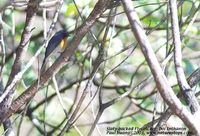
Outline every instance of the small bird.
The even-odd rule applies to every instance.
[[[58,47],[62,50],[64,50],[67,45],[67,38],[69,35],[69,33],[65,30],[61,30],[57,32],[56,32],[50,40],[46,48],[45,55],[41,68],[41,69],[45,69],[43,68],[45,64],[47,59],[54,50]]]

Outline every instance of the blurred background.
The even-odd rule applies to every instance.
[[[79,108],[73,124],[65,134],[67,136],[87,135],[94,121],[99,110],[102,112],[93,133],[94,136],[105,136],[107,131],[108,127],[127,127],[142,128],[146,124],[153,121],[161,116],[165,112],[168,107],[163,100],[157,90],[149,68],[141,52],[140,47],[135,39],[122,6],[120,2],[107,8],[104,12],[95,23],[95,24],[82,40],[75,52],[71,57],[55,76],[55,81],[51,80],[41,89],[38,92],[32,100],[11,117],[14,130],[17,136],[24,136],[56,135],[61,132],[77,106],[83,92],[86,92],[86,96],[81,103],[81,107]],[[175,93],[179,92],[176,78],[173,60],[173,47],[172,42],[171,27],[168,4],[166,0],[133,0],[133,5],[136,11],[139,16],[150,42],[163,69],[170,83],[174,88]],[[26,9],[28,1],[18,0],[9,1],[5,0],[0,0],[0,11],[3,36],[2,37],[5,47],[5,61],[2,73],[2,78],[4,86],[6,85],[15,57],[16,50],[20,42],[25,23],[26,15]],[[179,24],[180,28],[182,44],[183,66],[187,77],[199,67],[200,46],[199,45],[200,23],[199,25],[200,17],[198,9],[200,2],[197,0],[178,0],[178,6]],[[23,69],[36,52],[43,44],[58,7],[59,3],[52,4],[55,0],[43,0],[33,21],[32,37],[23,56],[23,60],[21,68]],[[96,4],[97,0],[64,0],[57,19],[52,34],[62,29],[66,29],[70,34],[68,41],[72,39],[77,28],[84,22],[91,12]],[[41,65],[44,56],[45,48],[43,50],[32,65],[23,76],[23,79],[17,84],[14,99],[18,97],[23,92],[38,78]],[[184,127],[182,122],[177,116],[172,116],[165,124],[170,127]],[[51,54],[50,62],[53,63],[60,54],[59,52]],[[101,63],[98,68],[92,73],[98,57],[101,57]],[[57,94],[55,92],[57,85],[64,105],[62,106]],[[194,91],[199,90],[199,83],[193,87]],[[0,127],[0,135],[4,134],[3,127]],[[66,116],[64,110],[66,110],[69,116]],[[3,51],[1,47],[1,55]],[[3,57],[1,56],[1,62]]]

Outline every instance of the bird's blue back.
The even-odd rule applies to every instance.
[[[57,32],[50,40],[46,49],[45,55],[47,58],[60,43],[66,36],[66,31],[64,30],[60,30],[62,31]]]

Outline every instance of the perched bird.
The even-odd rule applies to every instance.
[[[47,57],[48,58],[52,52],[56,50],[57,47],[61,49],[62,50],[64,50],[67,45],[67,38],[69,35],[69,33],[65,30],[61,30],[57,32],[52,36],[52,37],[49,42],[46,48],[45,55],[41,68],[42,69],[44,69],[44,65],[46,64]]]

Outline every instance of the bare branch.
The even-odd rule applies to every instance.
[[[110,1],[103,0],[99,0],[90,15],[82,26],[78,29],[74,36],[74,37],[65,50],[61,55],[49,69],[41,75],[41,78],[39,84],[39,88],[45,84],[52,76],[53,75],[58,72],[58,70],[63,66],[61,65],[65,64],[78,46],[81,41],[81,40],[94,24],[95,22],[100,16],[105,9],[106,8],[106,4]],[[1,122],[10,116],[11,116],[11,114],[15,112],[22,106],[26,103],[32,98],[33,98],[38,89],[38,81],[36,81],[24,92],[12,103],[11,107],[5,115],[1,120],[0,122]]]
[[[135,11],[132,5],[132,1],[130,0],[122,0],[123,5],[127,16],[131,25],[131,28],[134,33],[134,34],[140,45],[144,56],[145,56],[146,60],[148,63],[152,73],[156,82],[156,85],[160,93],[163,98],[167,103],[171,109],[175,114],[181,118],[191,131],[197,134],[200,134],[200,127],[199,129],[200,124],[196,121],[195,120],[194,116],[188,111],[186,107],[184,107],[178,98],[177,98],[169,84],[160,66],[153,50],[151,47],[151,45],[147,38],[146,34],[145,34],[143,29],[136,12]]]
[[[174,59],[176,74],[178,82],[181,91],[182,91],[184,98],[185,96],[186,101],[190,107],[192,112],[193,113],[194,113],[199,110],[199,105],[197,100],[194,94],[194,93],[191,88],[188,84],[185,76],[184,71],[182,67],[182,60],[181,45],[180,34],[179,30],[178,17],[176,4],[176,0],[171,0],[169,1],[171,17],[172,27],[173,42],[175,47],[174,52]]]

